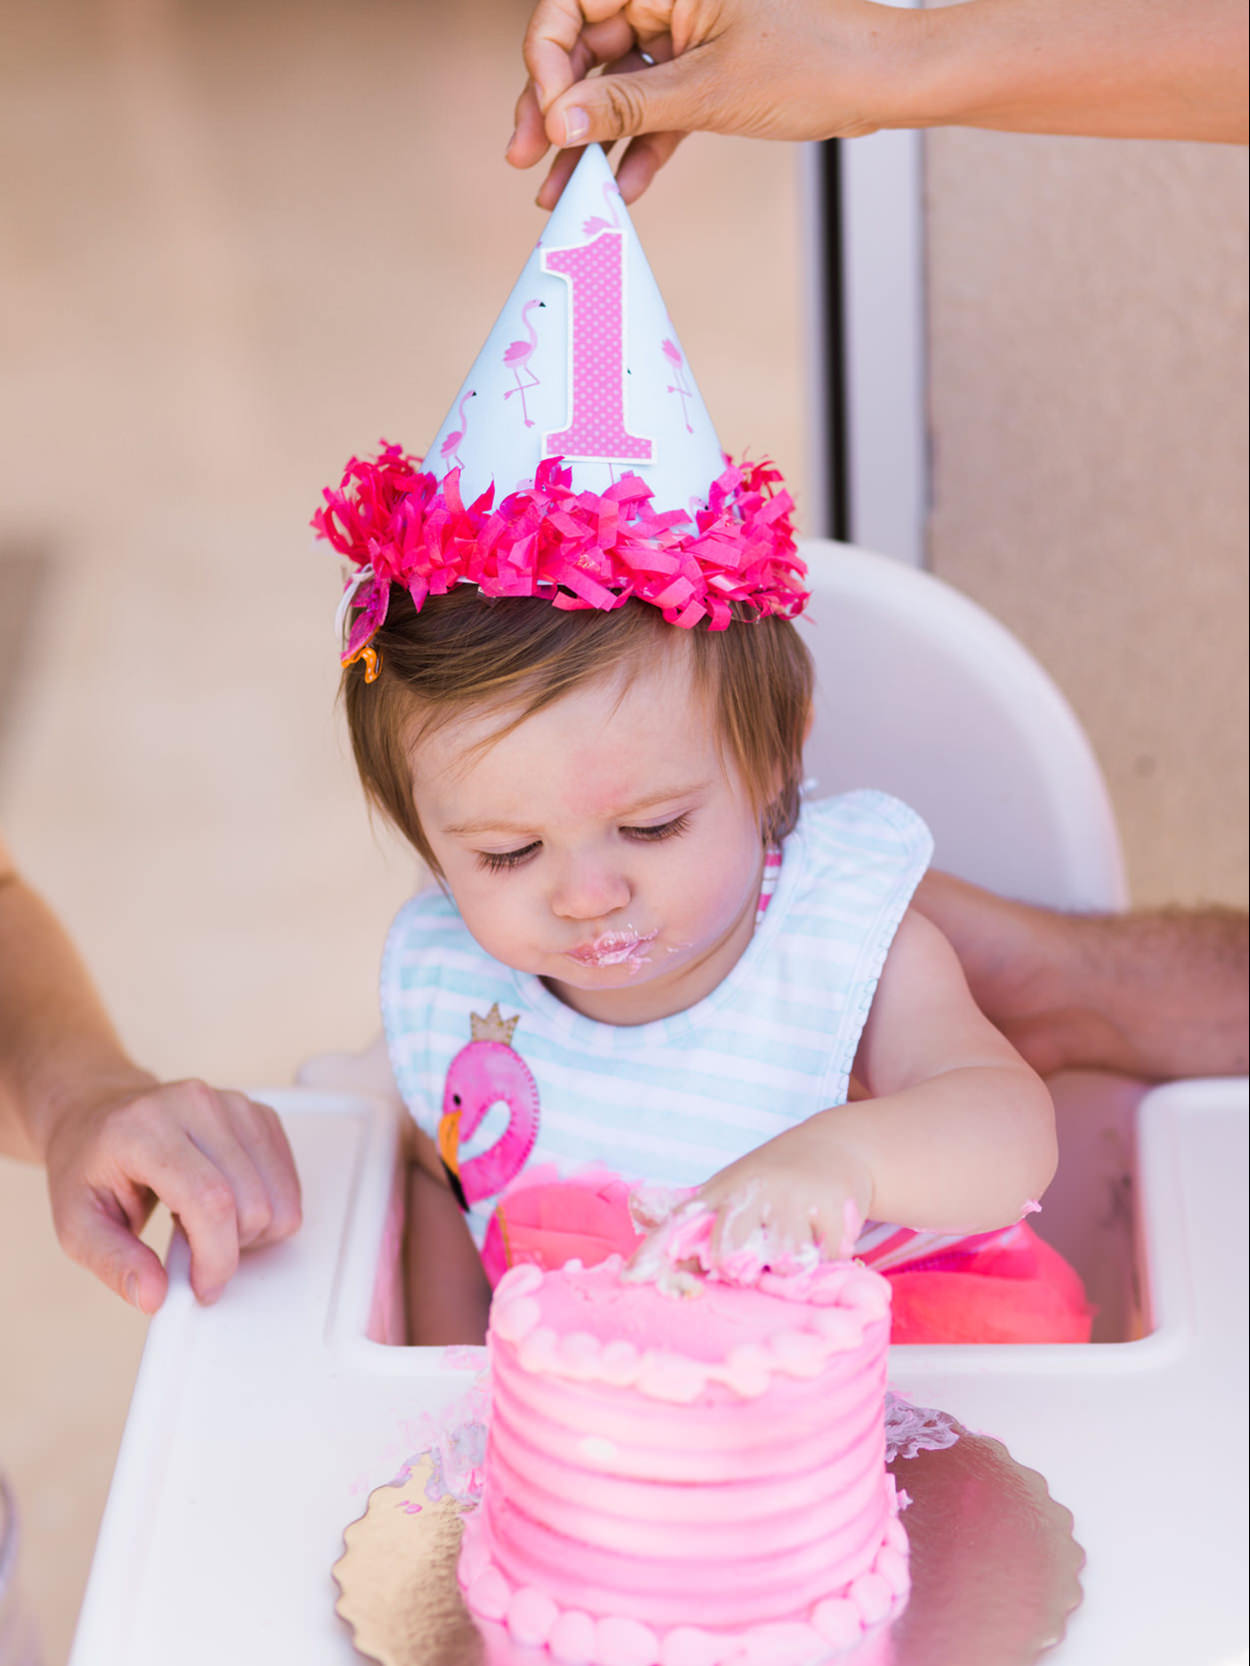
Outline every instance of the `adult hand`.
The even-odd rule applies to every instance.
[[[516,107],[516,130],[506,156],[519,169],[535,165],[549,148],[631,139],[618,171],[618,185],[626,203],[640,196],[686,133],[695,129],[777,139],[798,140],[867,134],[890,122],[893,113],[888,80],[905,65],[909,43],[923,25],[923,14],[861,0],[714,0],[537,0],[522,49],[529,78]],[[576,151],[562,152],[537,195],[540,206],[553,207],[577,159]],[[606,74],[585,79],[599,65]]]
[[[974,0],[930,9],[841,0],[537,0],[522,48],[529,79],[518,102],[508,160],[520,169],[535,165],[550,148],[630,140],[617,175],[623,199],[635,201],[689,130],[793,140],[862,136],[882,128],[961,126],[1019,132],[1245,143],[1247,11],[1243,0],[1153,0],[1146,28],[1139,0]],[[553,207],[577,157],[564,148],[538,194],[540,206]]]
[[[275,1111],[237,1092],[218,1090],[193,1079],[161,1085],[142,1077],[65,1108],[52,1125],[45,1152],[54,1226],[65,1251],[141,1311],[154,1314],[164,1299],[168,1277],[159,1259],[138,1237],[157,1200],[166,1204],[190,1241],[192,1289],[203,1304],[215,1302],[238,1265],[240,1250],[284,1240],[298,1228],[301,1219],[300,1188],[289,1146]]]

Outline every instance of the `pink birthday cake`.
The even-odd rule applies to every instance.
[[[469,1608],[489,1633],[566,1666],[803,1666],[844,1655],[857,1666],[873,1657],[908,1593],[907,1543],[885,1457],[884,1407],[890,1288],[882,1277],[857,1263],[826,1263],[797,1278],[761,1277],[752,1286],[690,1279],[679,1290],[622,1279],[619,1256],[588,1269],[575,1262],[553,1273],[522,1265],[506,1273],[495,1293],[489,1332],[491,1408],[481,1504],[466,1519],[459,1575]]]

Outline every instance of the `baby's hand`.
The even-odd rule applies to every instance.
[[[809,1151],[800,1126],[725,1168],[703,1185],[697,1198],[714,1216],[706,1254],[711,1267],[732,1270],[736,1264],[767,1264],[784,1271],[808,1269],[818,1261],[849,1258],[872,1198],[872,1177],[865,1163],[851,1151],[835,1146]]]
[[[133,1083],[94,1101],[69,1107],[59,1118],[47,1142],[46,1159],[53,1220],[64,1251],[143,1312],[154,1313],[164,1300],[168,1277],[159,1259],[138,1237],[157,1200],[167,1205],[190,1241],[192,1288],[201,1303],[214,1303],[237,1268],[240,1249],[281,1241],[297,1229],[301,1219],[300,1189],[290,1149],[276,1112],[239,1094],[190,1080],[166,1084]]]

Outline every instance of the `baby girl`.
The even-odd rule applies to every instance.
[[[629,432],[618,383],[573,445],[576,411],[533,466],[501,458],[497,424],[484,489],[470,502],[464,413],[489,396],[478,362],[439,474],[387,446],[375,463],[353,462],[315,524],[356,567],[345,599],[344,700],[364,789],[411,843],[439,882],[403,908],[385,949],[381,996],[391,1069],[416,1125],[410,1220],[413,1341],[480,1341],[490,1286],[510,1263],[635,1253],[641,1240],[630,1195],[656,1184],[696,1196],[712,1224],[698,1250],[706,1264],[749,1250],[765,1262],[861,1254],[894,1283],[895,1340],[1081,1340],[1090,1325],[1078,1279],[1023,1222],[1056,1166],[1053,1113],[1046,1087],[975,1005],[949,943],[909,902],[932,852],[928,829],[908,807],[874,790],[804,803],[802,751],[812,712],[812,665],[795,621],[806,599],[784,491],[770,467],[717,468],[681,507],[661,509],[644,465],[660,447]],[[548,236],[541,269],[569,281],[568,374],[553,378],[559,399],[584,400],[581,259],[596,261],[594,324],[610,346],[602,308],[628,231],[605,191],[610,217],[583,221],[572,251]],[[676,344],[666,336],[670,408],[689,434],[705,416]],[[563,460],[607,432],[616,454],[595,491]],[[498,399],[525,444],[536,422]],[[521,476],[522,485],[496,503],[490,481]]]

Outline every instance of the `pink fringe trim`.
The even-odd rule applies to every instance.
[[[651,508],[651,489],[637,475],[627,474],[602,493],[572,491],[571,472],[559,458],[540,462],[533,487],[514,491],[493,508],[494,485],[466,508],[459,493],[459,469],[438,480],[398,446],[384,442],[376,461],[350,460],[338,490],[324,489],[325,506],[313,515],[313,528],[358,568],[354,618],[342,658],[346,665],[361,655],[386,618],[391,584],[404,585],[419,610],[430,594],[444,594],[460,583],[474,583],[486,597],[548,597],[557,608],[613,610],[634,597],[660,608],[668,622],[688,629],[706,619],[710,629],[722,629],[743,612],[794,618],[809,599],[790,519],[794,505],[771,463],[729,465],[710,487],[707,506],[692,519],[681,510],[659,513]]]

